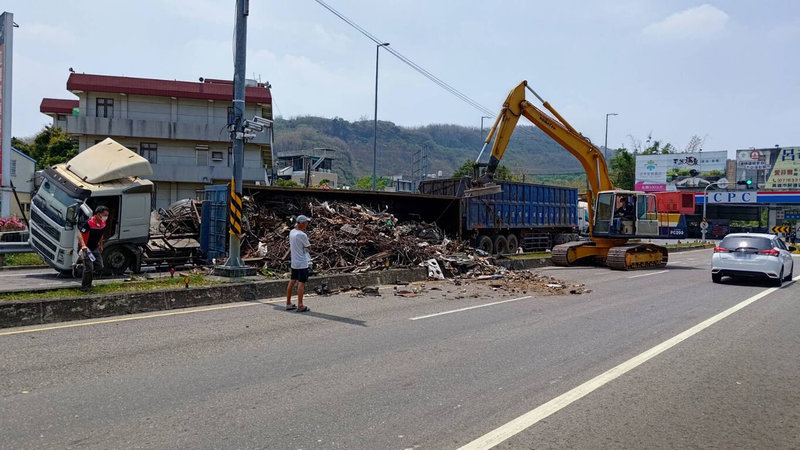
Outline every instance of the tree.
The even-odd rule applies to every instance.
[[[364,176],[355,183],[353,187],[354,190],[372,190],[372,176]],[[381,191],[392,184],[391,179],[387,177],[377,177],[375,185],[377,191]]]
[[[670,142],[662,146],[662,142],[659,140],[652,140],[652,133],[649,133],[644,143],[631,135],[628,136],[631,141],[633,152],[634,155],[639,154],[643,155],[666,154],[672,154],[677,152],[677,150]]]
[[[619,189],[624,189],[633,190],[635,186],[635,160],[634,155],[630,153],[625,147],[616,150],[614,155],[610,160],[610,174],[611,180],[614,186]]]
[[[466,160],[462,165],[453,172],[452,178],[460,178],[466,176],[473,176],[473,168],[474,162],[471,160]]]
[[[509,168],[503,165],[499,165],[495,172],[494,179],[502,181],[520,181],[520,177],[512,174]],[[474,164],[472,160],[466,160],[460,167],[453,172],[452,177],[457,178],[468,176],[473,177],[473,166]]]
[[[697,151],[702,149],[705,139],[706,138],[701,138],[697,135],[693,135],[690,139],[685,148],[684,147],[684,152],[689,153],[693,153]]]
[[[275,180],[274,185],[278,187],[292,187],[290,188],[298,187],[302,187],[300,184],[290,179],[283,179],[279,178]]]
[[[47,126],[29,142],[24,141],[16,138],[12,138],[12,145],[19,150],[33,158],[37,161],[37,169],[40,169],[67,161],[78,154],[78,146],[67,133],[57,127]]]

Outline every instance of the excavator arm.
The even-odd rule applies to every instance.
[[[580,162],[587,176],[589,190],[587,194],[589,217],[593,217],[594,202],[598,192],[613,189],[606,163],[601,151],[571,126],[549,103],[545,101],[523,81],[510,92],[498,116],[485,140],[484,149],[494,139],[486,174],[482,182],[491,182],[508,144],[511,136],[521,116],[526,118],[563,147]],[[526,89],[532,93],[555,118],[551,117],[524,98]],[[590,220],[590,228],[593,226]]]

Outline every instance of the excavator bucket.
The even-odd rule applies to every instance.
[[[491,195],[496,194],[502,192],[502,186],[492,183],[487,183],[487,184],[476,186],[470,189],[464,191],[464,197],[477,197]]]

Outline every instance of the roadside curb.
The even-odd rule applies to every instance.
[[[81,297],[13,301],[0,303],[0,328],[14,327],[124,315],[146,312],[176,309],[280,297],[285,295],[289,280],[270,280],[268,281],[243,281],[220,285],[174,290],[162,290],[96,295]],[[341,274],[312,277],[306,284],[306,292],[313,293],[314,289],[325,284],[331,290],[406,282],[423,281],[427,279],[427,268],[408,268],[356,274]]]
[[[668,248],[668,253],[677,253],[689,251],[700,250],[704,249],[713,248],[715,244],[708,244],[704,245],[701,245],[689,247],[672,248]]]
[[[21,270],[42,269],[46,269],[50,267],[46,265],[38,265],[28,266],[22,265],[18,265],[16,266],[0,266],[0,271],[8,271]]]

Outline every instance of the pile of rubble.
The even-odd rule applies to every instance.
[[[388,211],[376,211],[362,205],[345,202],[323,202],[309,197],[301,205],[272,202],[255,202],[245,199],[246,217],[246,235],[241,246],[247,262],[262,262],[265,269],[276,271],[288,271],[290,263],[288,237],[293,218],[300,214],[309,215],[313,219],[306,232],[312,245],[312,267],[314,271],[327,273],[360,272],[385,268],[408,267],[417,266],[424,261],[443,256],[470,251],[465,243],[447,239],[442,231],[434,224],[412,221],[400,221]]]
[[[576,295],[590,293],[591,289],[586,289],[583,284],[570,284],[556,278],[527,270],[521,271],[506,271],[501,274],[493,275],[486,275],[475,277],[467,277],[467,281],[473,281],[483,283],[496,290],[501,290],[512,293],[526,294],[531,293],[564,295],[562,294],[572,294]]]

